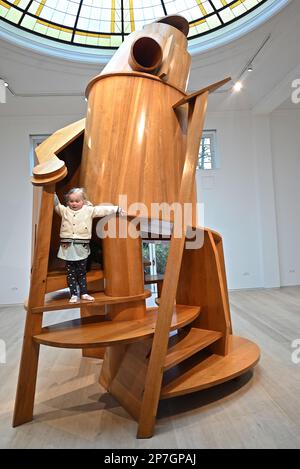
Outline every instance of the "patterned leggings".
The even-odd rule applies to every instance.
[[[87,259],[76,261],[66,261],[67,273],[67,280],[68,286],[70,290],[71,295],[78,295],[77,289],[77,285],[79,285],[80,295],[87,294],[86,268],[87,264]]]

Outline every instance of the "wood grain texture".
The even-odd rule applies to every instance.
[[[115,76],[105,76],[92,85],[89,96],[88,110],[81,171],[80,185],[86,187],[89,199],[95,204],[107,202],[119,205],[119,194],[125,194],[127,198],[127,207],[123,207],[131,215],[143,215],[139,204],[145,204],[147,208],[146,219],[151,215],[151,203],[166,204],[162,207],[163,218],[168,220],[173,218],[173,214],[167,205],[179,201],[179,191],[186,150],[187,112],[184,106],[175,113],[171,106],[184,95],[166,83],[143,76],[135,76],[117,75]]]
[[[53,213],[53,201],[54,187],[43,188],[41,203],[40,214],[31,279],[28,306],[20,365],[13,420],[13,426],[17,426],[32,420],[38,364],[39,354],[39,345],[33,339],[33,335],[40,333],[42,328],[42,313],[38,314],[32,314],[33,309],[43,304],[46,286],[46,281],[50,244],[51,229]]]
[[[35,151],[37,157],[40,164],[46,162],[56,156],[60,152],[67,146],[73,142],[76,138],[84,132],[85,124],[85,118],[84,118],[56,131],[49,137],[38,146]]]
[[[227,343],[228,336],[231,331],[231,324],[224,261],[222,253],[222,245],[220,235],[217,239],[219,248],[217,250],[214,236],[210,230],[204,229],[204,245],[199,249],[184,249],[176,299],[179,303],[183,301],[187,304],[194,305],[201,305],[203,309],[203,316],[195,323],[195,327],[222,332],[222,339],[216,344],[212,348],[214,352],[224,355],[227,353],[228,341]]]
[[[144,26],[143,31],[136,31],[130,34],[115,53],[113,57],[103,70],[100,75],[105,75],[113,73],[134,73],[134,69],[131,66],[130,56],[132,44],[144,37],[148,37],[156,41],[163,51],[163,60],[160,66],[151,72],[155,76],[162,76],[165,81],[174,86],[184,91],[186,88],[189,74],[191,59],[190,55],[187,50],[187,39],[185,35],[175,27],[167,24],[155,22]],[[174,45],[170,48],[170,38],[173,38]],[[145,55],[147,54],[147,50],[145,50]]]
[[[191,327],[188,332],[178,333],[175,337],[171,337],[169,344],[168,352],[165,358],[164,369],[165,371],[181,362],[203,349],[220,339],[222,336],[221,332],[214,331]]]
[[[220,364],[221,358],[226,360],[229,349],[230,316],[221,237],[206,229],[204,248],[194,255],[183,255],[190,220],[180,220],[182,231],[178,237],[178,221],[175,216],[174,206],[192,205],[192,224],[197,225],[195,174],[208,94],[226,83],[226,79],[187,96],[185,92],[190,66],[190,56],[187,51],[186,20],[174,16],[172,20],[153,23],[130,35],[101,74],[91,81],[87,89],[88,102],[87,119],[75,123],[55,133],[36,149],[39,165],[35,166],[32,183],[49,187],[48,193],[44,190],[36,252],[33,263],[33,279],[29,296],[27,318],[14,425],[31,419],[35,389],[39,344],[63,348],[82,348],[84,356],[101,357],[106,348],[100,382],[138,421],[138,436],[144,438],[152,435],[161,391],[163,375],[167,369],[184,371],[164,388],[164,396],[178,395],[218,383],[237,375],[251,367],[258,360],[257,353],[245,340],[239,343],[231,337],[230,345],[238,343],[242,351],[238,362],[234,347],[229,350],[233,361],[225,362],[225,370]],[[93,282],[102,280],[93,303],[85,302],[70,304],[65,296],[45,298],[45,292],[62,285],[62,277],[51,273],[57,268],[56,254],[59,240],[58,217],[52,219],[54,182],[60,197],[73,186],[84,186],[91,204],[109,203],[120,206],[127,212],[127,217],[117,217],[116,229],[122,226],[129,233],[134,217],[175,222],[164,279],[149,279],[158,283],[160,299],[159,308],[146,310],[145,299],[150,293],[144,291],[144,279],[141,238],[113,232],[102,238],[93,222],[93,242],[96,234],[102,239],[103,257],[95,256],[103,271]],[[41,328],[43,312],[75,308],[79,306],[81,318]],[[196,370],[185,368],[204,350],[210,355],[207,366],[201,361]],[[193,326],[187,335],[178,334],[176,345],[169,341],[170,331],[188,326]],[[189,290],[201,279],[200,296]],[[204,305],[204,318],[199,320],[199,312]],[[193,270],[189,272],[188,260],[192,260]],[[97,238],[96,247],[100,253],[100,242]],[[179,297],[187,302],[178,304]],[[227,356],[216,359],[217,354]]]
[[[64,161],[60,160],[56,155],[54,155],[46,161],[37,165],[33,169],[33,176],[30,181],[36,186],[49,185],[59,181],[63,179],[67,174],[67,169],[65,165]]]
[[[240,375],[256,365],[260,357],[260,349],[256,344],[246,339],[239,337],[230,335],[229,340],[228,354],[225,356],[204,352],[202,357],[196,356],[192,358],[190,363],[187,361],[176,369],[170,371],[168,376],[165,377],[166,384],[162,387],[161,394],[161,399],[169,398],[198,391],[213,386],[223,383]]]
[[[227,83],[231,81],[231,77],[227,78],[213,84],[207,86],[182,98],[172,106],[175,109],[194,100],[195,98],[196,97],[202,94],[207,92],[211,93],[222,87]]]
[[[33,170],[33,176],[31,179],[32,184],[37,186],[46,185],[50,186],[62,180],[66,177],[68,172],[64,162],[56,156],[61,152],[84,132],[85,124],[85,119],[81,119],[81,120],[71,124],[57,131],[41,143],[35,150],[36,155],[39,163]]]
[[[100,378],[100,382],[128,412],[134,419],[138,421],[145,383],[145,379],[147,371],[149,356],[153,340],[149,339],[123,346],[108,347],[102,368]]]
[[[135,238],[128,236],[124,238],[119,233],[129,233],[130,221],[124,217],[120,217],[115,220],[117,233],[114,238],[114,233],[110,236],[105,237],[102,242],[105,276],[105,294],[111,297],[140,297],[140,300],[144,299],[144,274],[142,256],[142,245],[140,237]],[[145,301],[140,301],[133,303],[126,302],[123,299],[123,304],[117,304],[117,302],[108,306],[107,311],[110,319],[126,320],[129,319],[139,319],[144,317],[146,313],[146,308]]]
[[[58,171],[56,175],[47,177],[47,175],[39,177],[35,176],[31,177],[31,181],[34,186],[48,186],[56,183],[62,180],[67,176],[68,172],[66,167],[64,167],[59,171]]]
[[[105,304],[116,303],[123,303],[138,302],[142,299],[149,297],[152,293],[148,290],[144,290],[143,293],[137,295],[118,297],[116,296],[112,297],[107,295],[103,292],[97,292],[93,293],[94,298],[95,296],[95,301],[91,302],[86,300],[81,300],[76,303],[69,303],[70,296],[69,291],[55,292],[48,294],[45,298],[45,303],[38,306],[31,307],[31,311],[34,315],[42,312],[63,310],[64,309],[72,309],[80,307],[81,305],[85,305],[88,307],[96,306],[100,306]],[[25,309],[29,310],[29,302],[24,302]]]
[[[180,271],[181,262],[185,241],[186,226],[183,225],[183,231],[180,238],[172,235],[166,268],[164,281],[159,308],[159,313],[149,364],[145,385],[145,390],[139,419],[138,436],[143,438],[151,436],[153,432],[155,420],[160,393],[163,371],[164,362],[167,351],[170,325],[171,319]],[[193,184],[190,182],[194,180],[201,136],[205,117],[208,92],[195,97],[195,102],[190,106],[189,119],[187,148],[179,196],[180,203],[183,204],[190,201],[193,193]]]
[[[147,338],[153,336],[158,315],[158,308],[152,308],[147,311],[147,316],[142,319],[134,319],[126,321],[112,321],[108,320],[103,322],[103,318],[99,316],[84,317],[84,318],[67,321],[51,326],[46,327],[41,330],[41,333],[34,336],[34,341],[38,343],[55,347],[72,348],[98,347],[128,343]],[[170,330],[174,330],[178,328],[183,327],[193,321],[199,314],[201,308],[181,305],[175,305],[172,310],[173,312],[171,320]]]

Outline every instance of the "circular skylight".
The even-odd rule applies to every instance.
[[[185,17],[190,25],[188,37],[191,45],[199,44],[215,33],[214,37],[224,28],[232,31],[233,27],[252,15],[265,14],[266,10],[277,4],[286,2],[287,0],[148,0],[18,0],[12,1],[0,0],[0,25],[5,23],[13,25],[23,31],[25,34],[29,32],[57,43],[88,48],[96,48],[108,52],[118,48],[126,36],[135,30],[141,30],[144,25],[167,15],[179,14]]]

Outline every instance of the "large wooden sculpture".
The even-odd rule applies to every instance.
[[[58,244],[59,221],[53,213],[53,192],[60,196],[73,186],[84,186],[93,204],[107,203],[120,204],[119,195],[126,195],[128,216],[119,218],[117,222],[127,229],[132,219],[140,213],[132,204],[141,203],[151,212],[152,204],[192,204],[194,230],[201,230],[196,224],[195,172],[208,95],[228,80],[217,83],[190,95],[185,93],[191,63],[187,48],[188,22],[183,18],[175,15],[145,26],[143,31],[131,34],[101,73],[90,82],[87,88],[88,105],[87,118],[58,131],[37,148],[38,166],[34,167],[32,183],[43,188],[29,295],[26,305],[27,315],[13,425],[20,425],[32,419],[40,344],[57,347],[82,348],[84,356],[100,356],[99,351],[105,350],[100,382],[138,422],[138,437],[150,437],[153,433],[159,400],[186,394],[216,385],[240,375],[255,365],[259,358],[259,349],[253,342],[232,335],[221,235],[203,228],[204,244],[196,249],[186,249],[187,222],[183,219],[181,236],[171,235],[169,254],[158,308],[146,308],[145,299],[150,293],[145,289],[140,237],[108,237],[103,240],[104,269],[92,269],[88,275],[89,289],[95,292],[96,301],[91,304],[80,302],[81,318],[48,327],[42,327],[43,312],[79,306],[69,304],[66,294],[59,295],[55,292],[66,287],[65,274],[55,262]],[[160,218],[175,223],[173,212],[162,209]],[[95,232],[94,243],[100,243]]]

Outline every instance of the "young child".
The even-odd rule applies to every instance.
[[[90,296],[87,291],[86,271],[87,259],[90,253],[90,248],[89,243],[92,233],[92,219],[115,213],[125,213],[117,206],[92,206],[87,200],[85,192],[83,188],[72,188],[66,195],[66,200],[67,206],[61,205],[56,193],[54,199],[55,212],[60,215],[62,219],[60,231],[60,247],[57,256],[66,261],[67,275],[67,281],[71,296],[70,303],[76,303],[79,299],[77,290],[79,288],[81,299],[90,301],[94,301],[94,297]]]

